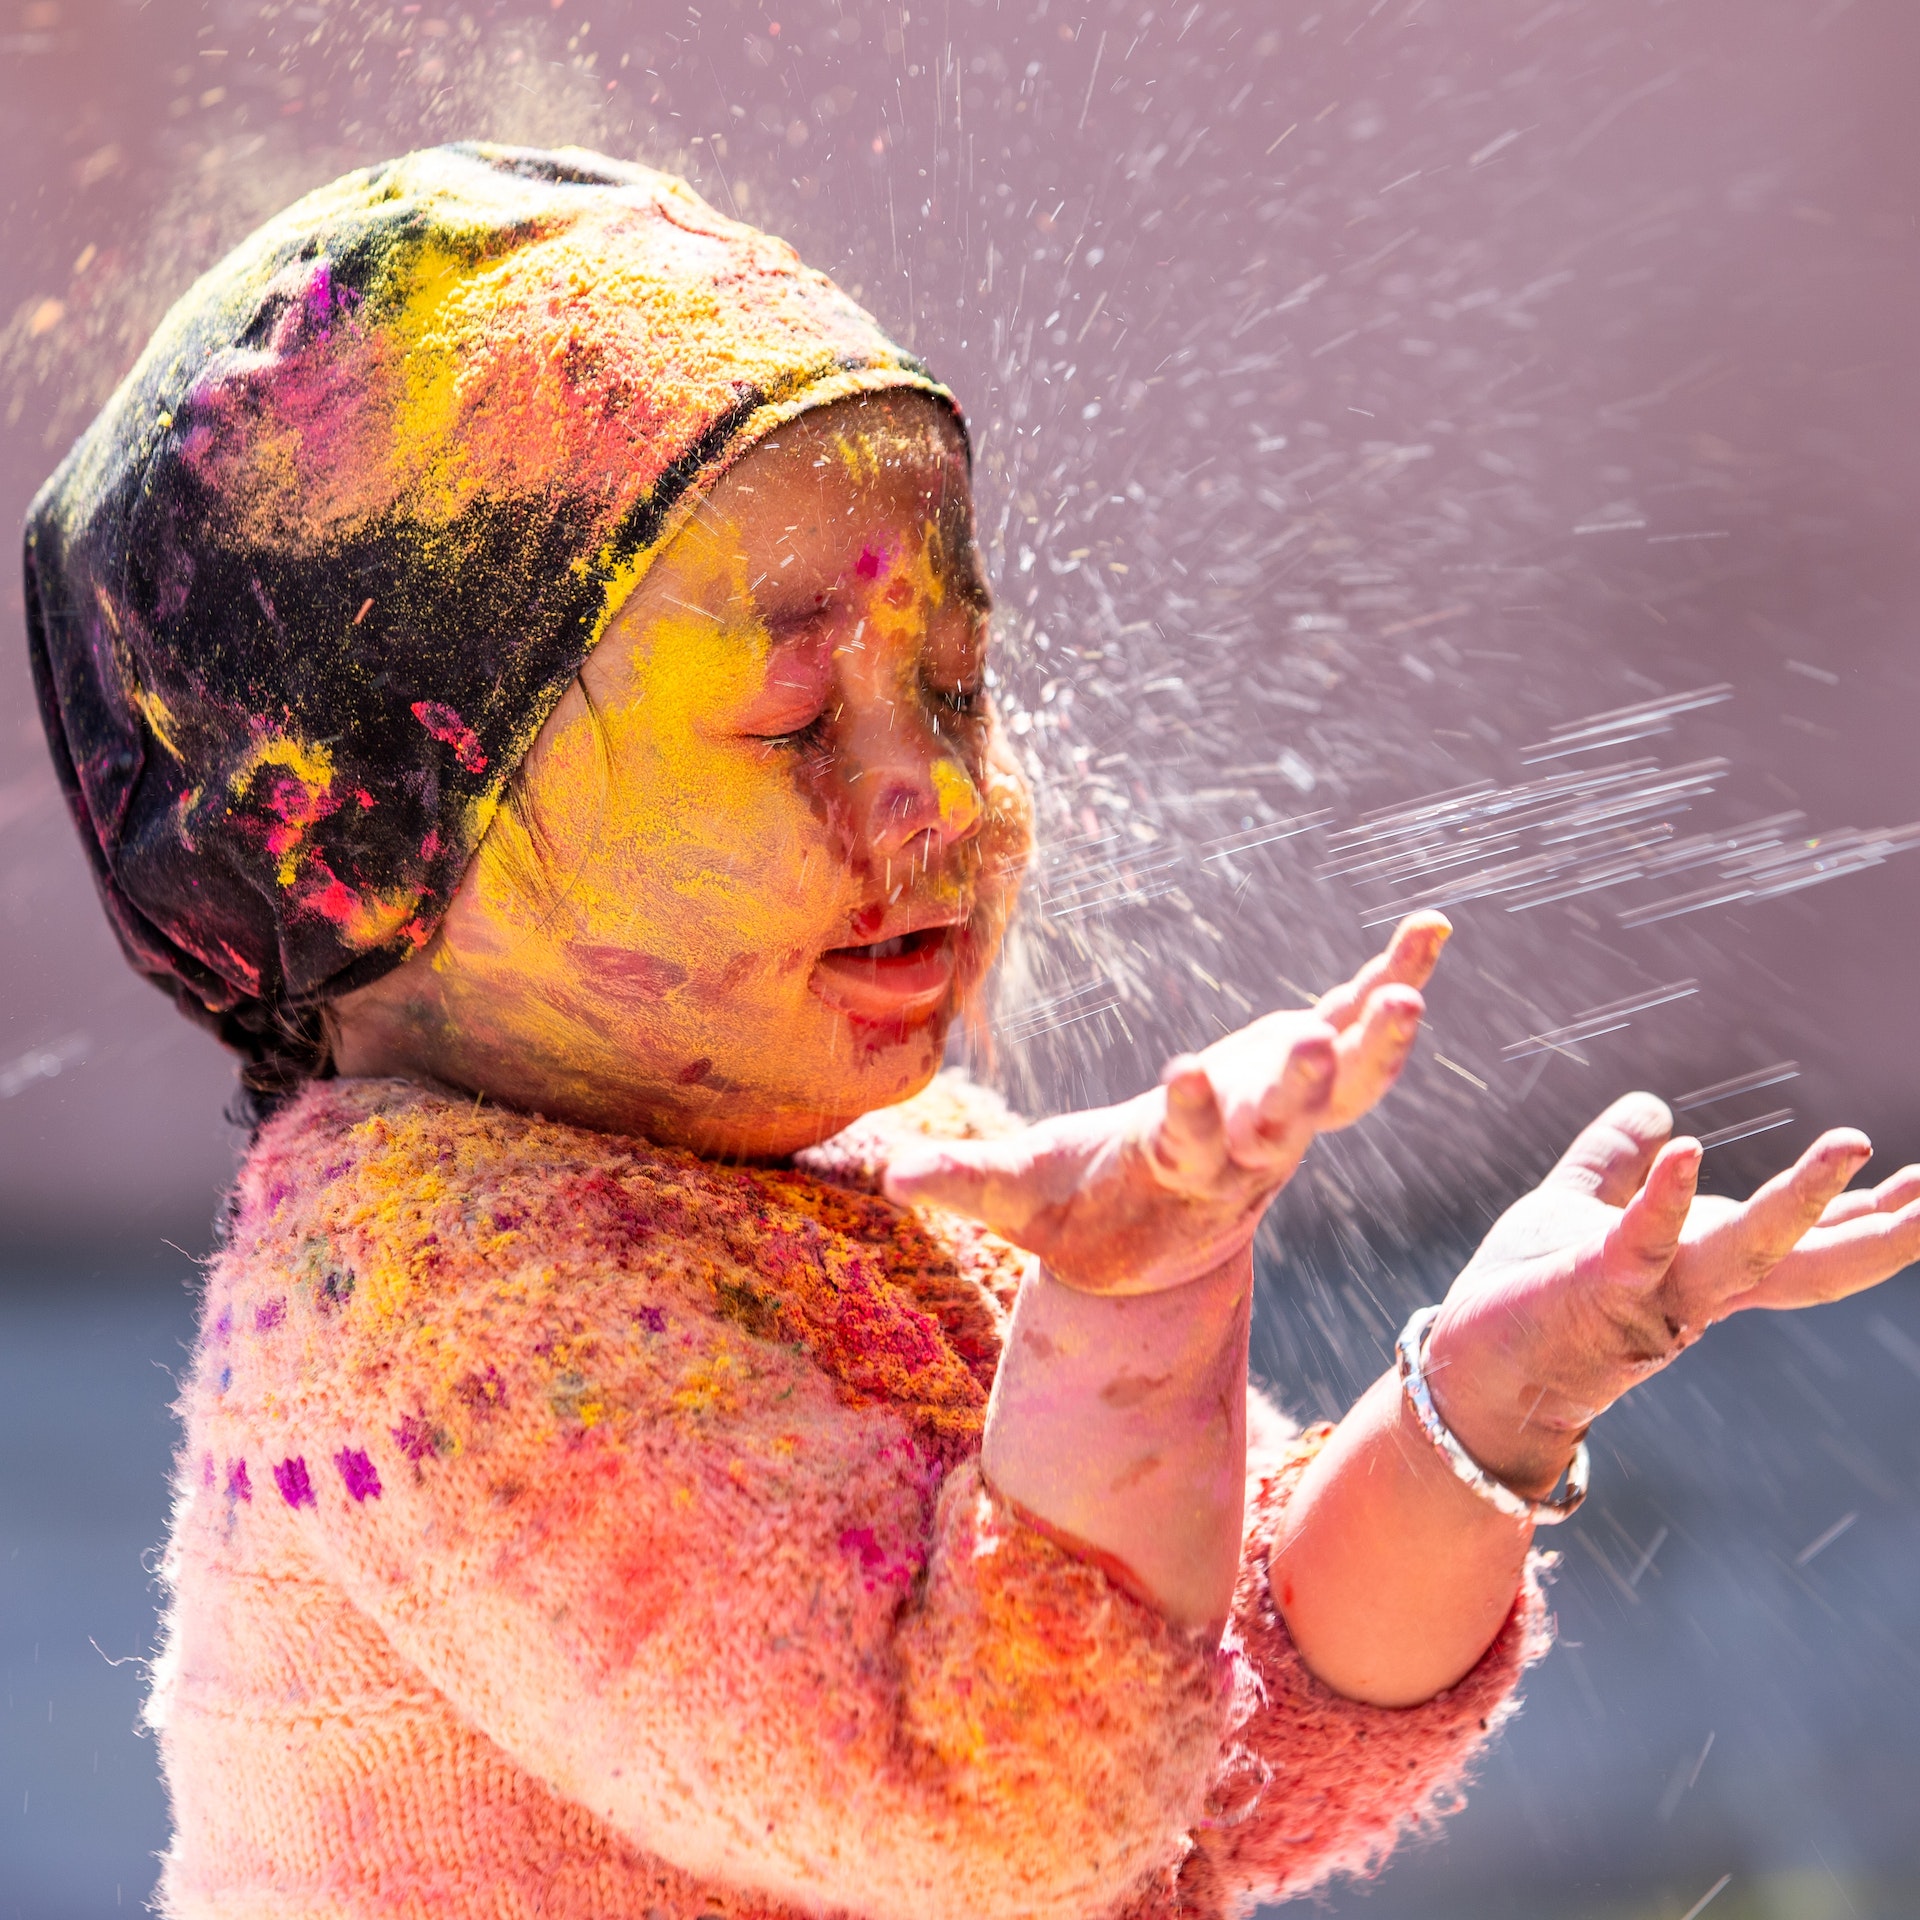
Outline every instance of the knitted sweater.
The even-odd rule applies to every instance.
[[[1406,1712],[1357,1706],[1320,1687],[1293,1653],[1266,1589],[1265,1550],[1291,1484],[1317,1440],[1256,1405],[1246,1555],[1225,1646],[1198,1645],[999,1504],[975,1465],[984,1410],[1022,1257],[979,1229],[865,1193],[900,1130],[964,1132],[1008,1123],[984,1095],[951,1084],[782,1171],[732,1169],[383,1080],[318,1084],[264,1129],[241,1174],[184,1398],[167,1638],[150,1707],[176,1817],[160,1902],[173,1920],[697,1920],[846,1912],[879,1920],[1052,1920],[1229,1915],[1371,1863],[1448,1800],[1544,1639],[1531,1585],[1483,1662],[1451,1692]]]

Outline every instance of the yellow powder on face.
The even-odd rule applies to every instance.
[[[964,832],[978,820],[984,805],[979,789],[964,769],[952,757],[942,757],[932,764],[931,775],[935,789],[943,829],[949,832]]]
[[[467,882],[471,905],[432,957],[464,1026],[489,1025],[517,1054],[533,1053],[585,1087],[612,1076],[677,1085],[746,1088],[774,1081],[789,1063],[769,1056],[765,1036],[829,1018],[806,988],[813,958],[844,934],[846,867],[795,779],[791,750],[740,734],[734,720],[764,688],[774,642],[755,608],[740,529],[711,511],[688,522],[656,564],[643,623],[637,616],[597,674],[592,705],[576,690],[544,734],[517,804],[496,816]]]
[[[951,436],[933,417],[925,428],[782,437],[763,456],[796,464],[730,495],[726,481],[612,587],[606,635],[529,754],[511,804],[497,811],[420,977],[437,982],[406,1017],[463,1051],[455,1078],[516,1104],[681,1141],[707,1153],[777,1154],[915,1090],[938,1065],[949,1009],[921,1002],[895,1020],[856,1011],[826,954],[870,940],[890,909],[957,924],[955,985],[971,991],[998,942],[1026,837],[1024,808],[1007,800],[982,722],[949,715],[940,698],[971,687],[981,635],[963,572],[965,524],[938,495],[955,479]],[[917,836],[903,848],[867,815],[867,774],[917,781],[947,850]],[[826,672],[824,725],[805,739],[763,733],[793,660]],[[805,630],[770,629],[755,599],[767,579],[808,582],[832,664]],[[779,563],[804,536],[812,572],[782,577]],[[808,606],[787,584],[778,605]],[[862,516],[840,532],[847,502]]]

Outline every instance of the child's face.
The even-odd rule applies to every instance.
[[[988,600],[974,543],[965,457],[955,426],[934,403],[910,394],[845,403],[806,416],[739,461],[646,575],[549,721],[427,953],[342,1005],[343,1067],[366,1069],[357,1036],[378,1027],[389,1059],[556,1116],[634,1131],[710,1154],[775,1155],[817,1140],[860,1113],[911,1094],[938,1068],[950,1021],[995,954],[1028,847],[1026,794],[998,745],[984,687]]]

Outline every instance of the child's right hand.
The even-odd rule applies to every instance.
[[[1885,1280],[1920,1257],[1920,1166],[1906,1166],[1871,1190],[1845,1191],[1872,1152],[1868,1140],[1854,1129],[1830,1130],[1746,1201],[1695,1194],[1701,1150],[1697,1141],[1671,1138],[1672,1115],[1656,1097],[1634,1093],[1619,1100],[1583,1131],[1542,1184],[1504,1213],[1449,1293],[1428,1344],[1428,1368],[1437,1408],[1461,1442],[1486,1470],[1523,1491],[1543,1492],[1555,1482],[1587,1425],[1633,1385],[1664,1367],[1717,1321],[1751,1308],[1787,1309],[1836,1300]]]
[[[1409,1057],[1424,1007],[1421,993],[1451,929],[1442,915],[1422,912],[1402,922],[1386,950],[1308,1011],[1272,1013],[1203,1050],[1168,1062],[1159,1087],[1119,1106],[1064,1115],[997,1141],[938,1143],[898,1154],[886,1178],[889,1198],[933,1203],[975,1217],[1004,1238],[1038,1255],[1056,1280],[1083,1292],[1139,1295],[1173,1288],[1211,1272],[1247,1247],[1264,1209],[1295,1171],[1316,1133],[1350,1126],[1384,1097]]]

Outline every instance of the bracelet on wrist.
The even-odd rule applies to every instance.
[[[1566,1475],[1564,1490],[1557,1496],[1539,1501],[1520,1494],[1480,1466],[1443,1421],[1437,1409],[1425,1371],[1427,1344],[1441,1308],[1429,1305],[1412,1314],[1396,1344],[1398,1372],[1403,1393],[1425,1433],[1457,1479],[1506,1516],[1535,1525],[1557,1525],[1571,1516],[1587,1495],[1591,1460],[1585,1441],[1579,1443]]]

